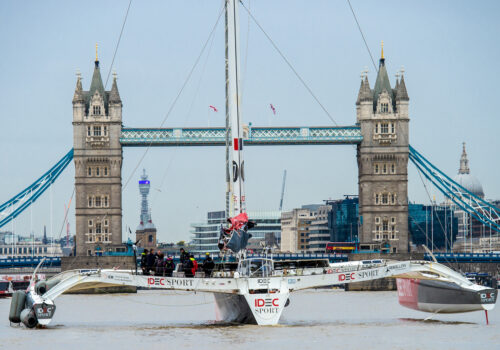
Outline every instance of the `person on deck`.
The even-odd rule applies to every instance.
[[[194,276],[193,272],[194,262],[193,264],[194,258],[192,259],[188,258],[188,260],[184,263],[182,265],[185,275],[185,277],[192,277]]]
[[[205,274],[205,277],[210,277],[213,270],[215,266],[215,264],[209,253],[207,251],[206,256],[206,257],[202,265],[202,268]]]
[[[189,259],[189,253],[184,250],[184,248],[180,248],[180,261],[182,264],[186,263]]]
[[[165,267],[164,255],[162,252],[158,252],[156,261],[155,262],[155,275],[158,276],[163,276],[164,274],[164,265]]]
[[[147,274],[147,259],[148,251],[149,250],[145,249],[144,250],[141,254],[141,263],[140,261],[142,271],[144,275]]]
[[[150,249],[149,253],[147,256],[147,269],[146,274],[150,274],[151,271],[155,272],[153,270],[156,258],[157,257],[154,252],[154,248]]]
[[[164,269],[165,273],[165,276],[170,277],[171,277],[173,272],[175,268],[175,265],[171,256],[168,256],[167,260],[166,261]]]
[[[198,264],[194,257],[195,256],[191,254],[190,257],[190,262],[191,260],[193,265],[192,270],[192,276],[195,276],[196,272],[198,269]]]

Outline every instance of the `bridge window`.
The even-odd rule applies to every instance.
[[[103,135],[106,136],[108,135],[108,130],[107,126],[103,126]]]
[[[102,233],[101,232],[101,223],[96,223],[96,228],[95,232],[98,234]]]
[[[393,192],[393,194],[391,194],[391,202],[392,204],[396,204],[396,196]]]
[[[394,123],[390,123],[391,131],[392,134],[396,133],[395,132],[395,124]]]
[[[394,163],[391,163],[391,174],[395,174],[396,172],[396,168]]]
[[[396,223],[396,218],[395,217],[391,217],[391,223],[394,224]]]
[[[377,194],[379,193],[375,194],[375,204],[379,204],[379,194]]]
[[[383,113],[387,113],[389,111],[389,107],[388,103],[381,103],[381,112]]]
[[[388,123],[381,123],[380,126],[381,132],[382,134],[386,134],[388,133],[389,127]],[[94,133],[95,135],[95,130]]]
[[[104,226],[108,226],[108,221],[106,218],[104,221]]]
[[[88,220],[88,226],[91,227],[93,226],[93,220],[89,219],[91,220]]]
[[[87,126],[87,136],[91,136],[91,126]]]
[[[96,115],[101,115],[101,106],[95,105],[93,107],[93,114]]]
[[[108,207],[108,196],[104,196],[103,198],[104,200],[104,204],[103,205],[104,207]]]
[[[88,207],[92,207],[93,205],[93,201],[91,196],[89,196],[88,199]]]
[[[103,171],[104,169],[104,176],[108,176],[108,167],[104,167]]]
[[[93,229],[89,229],[89,234],[92,234],[93,233]],[[90,240],[91,240],[91,239],[90,238]]]
[[[94,136],[101,136],[101,126],[94,126],[93,128],[93,132]]]
[[[92,168],[90,167],[88,167],[88,176],[92,176]]]
[[[375,174],[379,174],[379,165],[380,164],[376,163],[374,165],[374,172]]]
[[[388,219],[384,219],[382,224],[382,228],[384,232],[387,232],[389,229],[389,224]],[[388,237],[383,237],[386,238]]]
[[[381,200],[382,204],[388,204],[388,195],[387,193],[383,193],[381,196]]]
[[[387,164],[385,163],[383,163],[382,169],[382,173],[385,174],[387,174]]]
[[[101,207],[101,197],[97,196],[95,198],[95,207]]]
[[[104,229],[104,233],[108,234],[106,233],[108,233],[108,229],[106,226]]]
[[[375,223],[378,224],[380,223],[380,217],[376,217],[375,219]]]
[[[378,134],[379,132],[379,123],[376,123],[375,126],[375,134]]]
[[[90,249],[87,250],[87,255],[90,256],[92,256],[92,250]]]
[[[96,176],[100,176],[100,168],[98,167],[96,167],[95,171],[96,169]]]

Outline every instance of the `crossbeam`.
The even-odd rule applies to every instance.
[[[249,146],[254,145],[310,145],[333,144],[358,144],[363,140],[359,126],[323,127],[253,127],[250,125],[244,127],[244,144]],[[224,146],[226,138],[226,131],[224,127],[215,127],[211,128],[122,128],[120,140],[122,146],[132,147],[149,146]]]

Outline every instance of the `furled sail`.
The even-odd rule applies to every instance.
[[[248,215],[243,212],[238,215],[231,218],[228,218],[228,222],[231,224],[230,228],[226,229],[222,226],[221,226],[219,239],[218,246],[221,251],[226,250],[230,250],[236,253],[247,248],[248,240],[253,236],[247,232],[248,230],[254,227],[255,223],[248,220]]]

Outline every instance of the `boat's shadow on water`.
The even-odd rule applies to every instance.
[[[478,324],[474,322],[454,321],[448,321],[429,319],[424,319],[404,318],[399,318],[400,321],[407,322],[415,323],[430,324],[452,325],[475,325]]]
[[[378,320],[373,320],[373,322],[355,322],[357,321],[348,322],[339,320],[337,321],[327,320],[323,321],[291,321],[289,322],[285,321],[277,325],[263,327],[291,328],[298,327],[320,327],[329,326],[340,327],[347,326],[354,327],[359,326],[363,327],[372,325],[381,326],[396,326],[401,325],[401,322],[406,323],[429,325],[477,325],[473,322],[453,321],[448,321],[429,319],[405,318],[397,318],[393,319],[388,319],[384,321]],[[103,330],[113,328],[118,328],[125,329],[129,328],[136,331],[145,330],[193,329],[198,330],[223,329],[261,327],[257,325],[215,321],[209,321],[202,323],[182,323],[158,325],[159,324],[139,324],[135,325],[125,324],[99,324],[98,329]],[[70,324],[68,325],[56,324],[45,328],[49,330],[59,330],[73,328],[86,328],[91,329],[96,328],[96,324]]]

